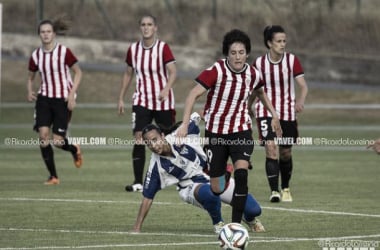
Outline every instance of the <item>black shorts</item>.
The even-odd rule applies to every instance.
[[[175,122],[175,117],[176,113],[175,110],[166,110],[160,111],[150,110],[144,107],[140,106],[133,106],[132,109],[132,116],[133,132],[142,131],[145,126],[152,123],[153,119],[158,126],[163,126],[166,128],[170,128]]]
[[[245,160],[249,162],[254,148],[254,141],[252,137],[252,131],[250,130],[225,135],[212,133],[206,130],[205,135],[209,143],[204,147],[207,157],[209,168],[209,173],[210,177],[220,177],[225,173],[226,169],[226,165],[229,157],[231,157],[232,162],[234,163],[238,160]]]
[[[38,95],[37,100],[35,106],[35,121],[34,128],[37,132],[40,127],[52,127],[53,133],[64,137],[66,136],[69,121],[71,117],[71,111],[68,110],[67,106],[67,102],[62,98],[50,98]]]
[[[297,121],[288,121],[280,120],[280,124],[282,129],[283,135],[282,133],[282,138],[279,138],[276,142],[279,146],[288,148],[295,144],[296,144],[297,138],[299,137],[298,130]],[[269,140],[275,140],[276,136],[275,132],[272,130],[271,123],[272,119],[271,117],[268,117],[264,118],[256,118],[259,135],[260,145],[264,146],[266,141]]]

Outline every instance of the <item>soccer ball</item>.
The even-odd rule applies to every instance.
[[[242,225],[238,223],[230,223],[223,226],[219,234],[220,247],[223,249],[232,250],[237,250],[244,249],[247,247],[249,240],[249,234],[246,228]]]

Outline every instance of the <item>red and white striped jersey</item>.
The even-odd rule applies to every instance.
[[[269,57],[269,53],[256,59],[255,66],[260,72],[264,81],[265,85],[264,89],[268,97],[279,116],[279,120],[292,121],[296,120],[295,103],[295,78],[304,75],[303,69],[297,57],[290,53],[285,52],[282,58],[279,62],[272,62]],[[271,113],[266,110],[261,102],[257,101],[255,105],[256,111],[256,118],[271,117]]]
[[[167,63],[174,63],[175,59],[168,45],[164,42],[157,39],[153,45],[148,48],[144,47],[142,41],[135,42],[129,47],[125,62],[134,69],[136,76],[136,86],[133,98],[133,105],[137,105],[142,106],[150,110],[174,110],[174,105],[175,101],[173,91],[171,88],[167,99],[163,101],[159,101],[159,93],[166,85],[168,81],[168,73],[166,67]]]
[[[70,73],[70,67],[74,65],[78,61],[69,48],[57,43],[55,47],[52,51],[46,52],[41,47],[34,50],[30,58],[29,63],[29,70],[33,72],[40,71],[41,81],[41,85],[38,93],[45,97],[54,98],[67,98],[72,87],[73,83]]]
[[[205,114],[206,130],[213,133],[222,134],[227,134],[244,131],[250,129],[251,129],[251,119],[248,113],[248,98],[254,89],[258,89],[264,85],[257,70],[253,67],[247,64],[241,72],[234,72],[229,66],[226,59],[216,61],[213,66],[203,71],[195,80],[205,88],[208,90],[207,99],[204,110]]]

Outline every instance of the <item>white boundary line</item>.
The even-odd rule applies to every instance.
[[[46,202],[64,202],[71,203],[69,202],[76,203],[107,203],[114,204],[118,203],[131,204],[140,204],[140,201],[123,201],[101,200],[94,200],[72,199],[61,199],[39,198],[18,197],[10,198],[4,198],[0,197],[0,200],[5,201],[23,201]],[[362,217],[380,218],[380,214],[368,214],[362,213],[344,212],[330,211],[320,210],[304,209],[290,208],[274,207],[262,206],[263,209],[283,211],[289,212],[302,213],[326,214],[333,215],[351,216]],[[187,205],[184,203],[162,202],[155,202],[155,204],[160,205]]]
[[[13,247],[6,247],[0,248],[0,250],[6,250],[23,249],[27,250],[48,249],[79,249],[102,248],[117,248],[122,247],[139,248],[172,246],[205,245],[217,245],[218,241],[209,241],[207,242],[186,242],[176,243],[172,242],[166,243],[130,244],[87,245],[79,246],[44,246],[15,248]],[[70,233],[97,234],[104,234],[137,235],[166,236],[182,236],[200,238],[215,238],[214,234],[210,235],[200,234],[186,234],[164,233],[137,233],[118,231],[88,231],[84,230],[50,229],[13,228],[12,228],[0,228],[0,231],[15,231],[40,232]],[[267,243],[290,242],[313,241],[325,241],[350,240],[357,239],[376,238],[380,237],[380,234],[376,234],[372,235],[361,235],[321,238],[304,238],[282,237],[253,237],[252,243]],[[11,198],[0,198],[1,201],[22,201],[49,202],[61,202],[92,203],[104,203],[115,204],[119,203],[134,204],[139,204],[139,202],[123,201],[101,200],[62,199],[36,198],[19,197]],[[342,212],[318,210],[298,209],[294,209],[274,207],[265,207],[262,209],[276,210],[289,212],[325,214],[350,216],[369,217],[380,218],[380,215],[359,213]],[[165,205],[182,205],[185,203],[161,202],[157,202],[154,204]]]
[[[136,244],[118,244],[96,245],[74,246],[51,246],[29,247],[16,248],[10,247],[0,248],[0,250],[28,249],[78,249],[99,248],[122,247],[152,247],[175,246],[202,245],[217,245],[219,241],[209,241],[207,242],[188,242],[176,243],[172,242],[168,243],[158,243]],[[290,242],[313,241],[330,241],[347,240],[360,239],[375,238],[380,237],[380,234],[375,234],[373,235],[358,235],[352,236],[330,237],[308,238],[299,238],[277,237],[253,237],[253,240],[250,241],[251,244],[258,243],[267,243]],[[18,231],[41,232],[75,233],[103,234],[116,234],[143,235],[151,235],[166,236],[170,235],[174,236],[199,237],[211,237],[215,238],[215,235],[186,234],[173,234],[163,233],[159,234],[151,233],[142,233],[136,234],[136,233],[104,231],[94,231],[62,230],[36,229],[27,229],[5,228],[0,228],[0,231]],[[378,243],[379,241],[373,241]]]

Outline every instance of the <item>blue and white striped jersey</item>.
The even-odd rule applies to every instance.
[[[196,121],[192,120],[191,121],[188,128],[188,134],[184,141],[183,145],[176,145],[175,141],[179,139],[175,136],[175,132],[166,136],[165,138],[171,146],[174,156],[168,157],[159,155],[155,153],[152,153],[150,164],[144,181],[143,190],[143,196],[150,199],[153,199],[156,193],[165,187],[177,184],[181,187],[185,187],[193,183],[209,183],[209,177],[202,170],[207,166],[206,155],[203,150],[200,138],[200,131]]]

